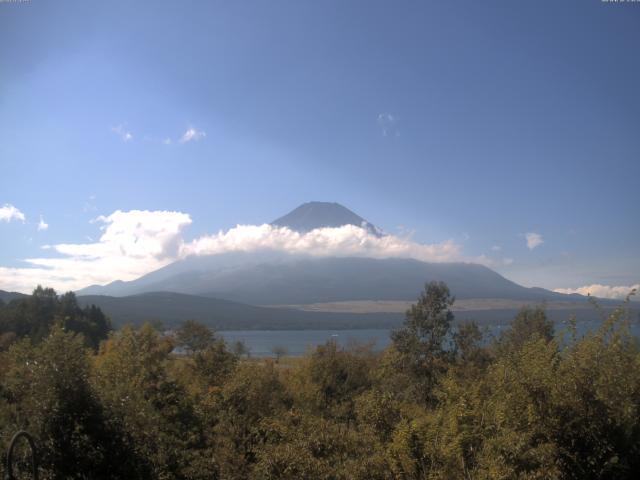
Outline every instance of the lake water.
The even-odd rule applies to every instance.
[[[242,341],[249,348],[251,356],[260,357],[273,356],[273,347],[285,347],[288,355],[293,356],[303,356],[308,350],[325,343],[329,340],[335,340],[341,345],[345,346],[354,341],[360,343],[374,343],[374,350],[382,350],[390,344],[390,329],[355,329],[353,330],[301,330],[241,331],[222,331],[218,332],[230,345],[237,341]],[[587,332],[599,327],[600,322],[579,322],[577,326],[578,334],[583,335]],[[497,336],[509,326],[503,325],[490,325],[486,327],[486,332],[489,338]],[[632,332],[636,337],[640,337],[640,324],[634,322],[631,327]],[[558,324],[555,331],[560,331],[566,328],[566,325]]]
[[[250,351],[251,356],[263,357],[272,355],[273,347],[286,347],[287,355],[298,356],[305,354],[307,350],[333,339],[341,345],[346,345],[353,340],[362,343],[375,342],[374,350],[383,350],[390,342],[390,329],[357,329],[355,330],[297,330],[249,331],[222,331],[218,332],[230,345],[237,341],[243,341]]]

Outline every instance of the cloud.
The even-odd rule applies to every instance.
[[[201,237],[183,245],[182,255],[203,255],[223,253],[233,251],[245,251],[275,250],[295,254],[306,254],[316,256],[356,256],[378,258],[401,257],[429,261],[447,261],[460,258],[461,247],[450,240],[435,244],[421,244],[392,235],[379,237],[363,228],[351,225],[334,228],[319,228],[306,233],[299,233],[284,227],[265,225],[240,225],[225,232]]]
[[[502,249],[502,247],[498,245],[493,245],[491,248],[492,251],[497,252],[501,251]]]
[[[198,130],[194,128],[189,128],[182,136],[179,140],[180,143],[186,143],[192,141],[197,141],[205,137],[206,133],[203,131]]]
[[[93,222],[99,224],[102,234],[97,242],[60,244],[42,247],[58,256],[26,259],[29,268],[0,268],[0,289],[29,292],[38,284],[51,286],[59,290],[74,290],[93,284],[104,284],[117,280],[132,280],[186,256],[218,254],[229,252],[275,251],[316,256],[352,256],[382,258],[398,257],[437,262],[461,260],[461,246],[450,240],[433,244],[420,244],[409,239],[390,235],[379,237],[361,227],[348,225],[337,228],[323,228],[304,233],[298,233],[287,228],[268,225],[240,225],[225,231],[199,237],[186,243],[182,234],[185,227],[191,224],[191,217],[186,213],[171,211],[118,211],[110,215],[97,217]]]
[[[51,286],[59,290],[74,290],[93,284],[104,284],[116,280],[132,280],[168,264],[179,257],[182,241],[182,230],[192,222],[188,214],[171,211],[151,211],[135,210],[124,212],[119,210],[108,216],[101,216],[94,220],[100,227],[102,234],[97,242],[78,244],[59,244],[42,247],[47,250],[56,253],[58,257],[30,258],[24,260],[32,266],[28,268],[12,268],[0,267],[0,289],[5,289],[29,292],[38,284]]]
[[[539,246],[543,244],[544,242],[542,235],[532,232],[530,232],[525,234],[526,241],[527,247],[531,250],[532,250]]]
[[[97,198],[95,194],[91,194],[85,203],[83,207],[83,211],[86,212],[92,212],[97,210],[97,208],[95,202],[96,198]]]
[[[120,137],[122,141],[126,142],[130,141],[134,138],[133,137],[132,133],[125,129],[125,124],[121,124],[111,128],[111,131]]]
[[[597,284],[594,284],[576,288],[560,288],[554,289],[555,292],[567,294],[574,294],[589,295],[601,298],[614,299],[623,299],[634,289],[640,292],[640,284],[625,286],[612,286]]]
[[[13,220],[19,220],[24,223],[26,219],[25,215],[17,208],[11,204],[4,204],[4,206],[0,207],[0,221],[9,222]]]
[[[38,231],[42,231],[47,230],[49,226],[44,220],[42,216],[43,215],[40,215],[40,219],[38,223],[37,228]]]
[[[388,113],[380,113],[377,118],[377,122],[383,136],[399,136],[399,131],[397,128],[398,119],[395,115]]]
[[[492,268],[498,268],[511,265],[514,263],[514,259],[505,257],[506,258],[502,258],[490,257],[484,254],[478,256],[470,258],[464,259],[466,260]]]

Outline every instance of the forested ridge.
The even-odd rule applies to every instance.
[[[392,333],[392,346],[378,354],[365,344],[342,347],[330,341],[298,359],[251,359],[239,345],[230,346],[204,326],[192,321],[169,335],[151,325],[114,330],[98,307],[79,308],[73,294],[57,296],[53,290],[38,288],[32,296],[0,305],[0,449],[4,452],[13,433],[21,428],[33,433],[39,448],[41,479],[611,479],[635,478],[640,468],[640,348],[628,329],[630,319],[624,306],[605,316],[599,329],[579,338],[573,319],[561,333],[556,331],[542,308],[524,308],[499,338],[487,341],[477,324],[453,324],[453,297],[444,283],[428,283],[423,293],[407,313],[403,326]],[[177,345],[187,354],[175,355]]]

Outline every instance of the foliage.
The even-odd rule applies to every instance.
[[[82,308],[78,305],[77,298],[73,292],[68,292],[59,297],[53,289],[39,286],[34,290],[32,295],[25,298],[12,300],[8,304],[0,305],[0,351],[4,350],[15,340],[26,337],[37,343],[46,338],[54,325],[58,325],[68,331],[82,334],[86,344],[92,348],[97,349],[101,341],[105,339],[111,330],[111,324],[109,320],[99,308],[93,305]]]
[[[178,329],[175,334],[176,345],[183,348],[187,354],[193,354],[207,349],[214,343],[215,336],[211,329],[203,324],[193,320],[186,320]]]
[[[14,344],[2,357],[2,392],[5,402],[5,416],[2,428],[2,437],[5,443],[13,432],[19,429],[25,429],[38,436],[41,453],[41,466],[55,478],[128,478],[120,468],[121,464],[112,464],[111,455],[117,455],[122,461],[127,455],[115,431],[110,428],[102,406],[90,384],[91,370],[90,359],[81,337],[63,331],[61,327],[54,326],[49,336],[35,346],[26,339]]]
[[[206,479],[633,479],[640,470],[640,348],[631,333],[624,307],[617,310],[596,330],[579,338],[574,325],[568,337],[556,337],[542,307],[524,308],[500,338],[489,342],[476,324],[454,324],[450,309],[453,300],[445,284],[428,284],[388,349],[376,354],[368,345],[341,346],[331,340],[301,357],[282,360],[240,358],[244,349],[228,348],[223,340],[194,322],[184,324],[181,334],[168,337],[149,325],[112,332],[96,352],[86,341],[92,329],[74,322],[90,317],[100,324],[101,313],[80,313],[73,295],[56,296],[52,290],[39,289],[31,302],[11,302],[0,308],[4,335],[0,338],[0,447],[4,450],[11,434],[22,427],[34,434],[40,447],[42,478]],[[176,343],[181,343],[188,355],[175,354]]]
[[[138,466],[136,474],[153,478],[204,478],[213,471],[213,464],[204,460],[205,437],[191,398],[181,384],[170,377],[168,366],[173,345],[171,338],[162,337],[151,325],[146,325],[138,330],[126,327],[112,335],[102,348],[96,359],[94,383],[111,421],[117,428],[123,431],[128,447],[141,458],[145,459],[145,463]],[[189,473],[195,461],[202,469],[197,476]]]
[[[431,282],[426,285],[417,302],[407,312],[403,328],[393,332],[391,336],[394,348],[398,354],[396,358],[395,367],[407,374],[411,381],[411,396],[421,402],[428,402],[433,400],[433,390],[438,378],[446,369],[447,358],[449,355],[445,343],[450,332],[450,327],[453,315],[450,309],[454,302],[447,286],[441,282]]]

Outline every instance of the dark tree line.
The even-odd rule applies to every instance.
[[[89,346],[97,350],[101,341],[106,339],[112,328],[109,320],[97,306],[93,305],[81,308],[74,293],[70,292],[58,296],[54,289],[38,286],[31,296],[13,300],[5,304],[0,303],[0,350],[5,349],[13,342],[19,339],[28,338],[34,343],[38,343],[49,335],[53,326],[57,325],[62,329],[82,335]]]

